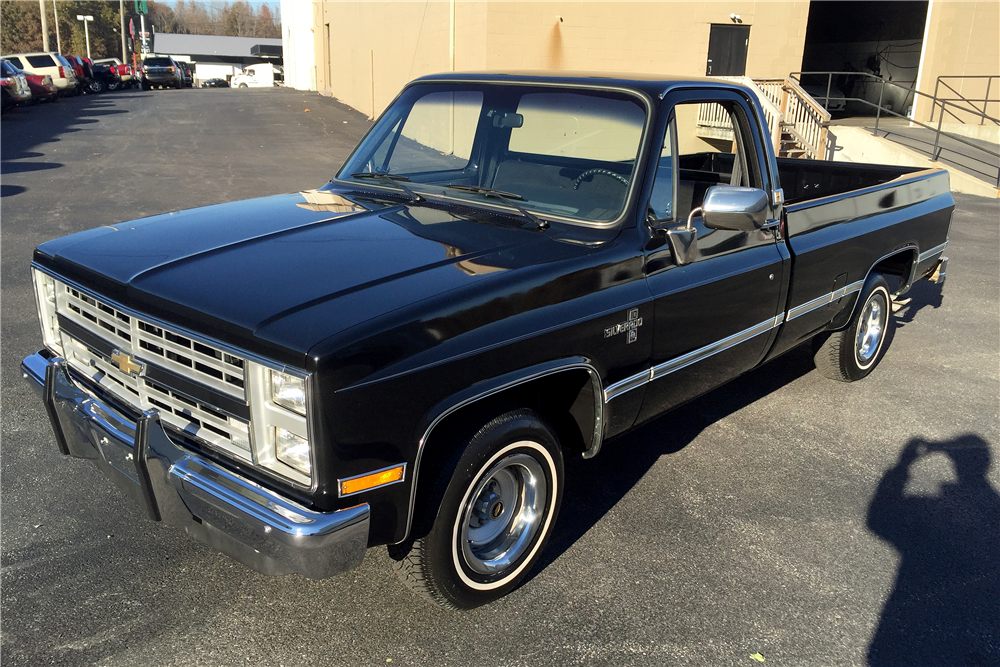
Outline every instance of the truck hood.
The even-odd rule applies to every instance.
[[[510,251],[516,247],[553,243],[543,233],[521,229],[519,222],[472,209],[401,205],[391,197],[366,196],[323,189],[183,211],[86,231],[42,244],[36,251],[36,261],[109,297],[143,312],[232,343],[269,353],[282,350],[293,355],[277,354],[295,364],[319,340],[390,310],[541,259],[541,254]],[[335,301],[337,308],[323,308],[322,323],[303,315]],[[421,280],[401,280],[421,273]]]

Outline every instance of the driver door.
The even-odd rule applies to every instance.
[[[646,249],[647,282],[654,298],[654,335],[651,378],[638,419],[645,421],[712,389],[754,367],[770,346],[779,321],[788,256],[775,231],[736,231],[706,228],[698,212],[707,189],[718,184],[759,188],[770,194],[772,189],[755,109],[738,91],[688,90],[668,95],[664,102],[669,110],[662,151],[649,202],[650,240]],[[674,256],[662,229],[685,225],[689,217],[698,239],[685,264]],[[773,219],[776,208],[770,208],[768,217]]]

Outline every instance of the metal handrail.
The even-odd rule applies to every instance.
[[[949,75],[937,77],[934,93],[934,97],[942,101],[948,101],[952,102],[961,100],[969,103],[978,102],[983,102],[982,114],[986,114],[987,104],[991,102],[996,102],[1000,103],[1000,98],[996,99],[990,99],[989,94],[993,79],[1000,79],[1000,75]],[[944,81],[944,79],[986,79],[987,83],[984,98],[968,98],[949,84]],[[942,85],[958,96],[957,98],[944,98],[938,96],[938,89]],[[930,121],[933,122],[936,105],[934,105],[931,112]],[[979,124],[984,125],[985,118],[981,118]],[[945,110],[942,106],[942,114]]]
[[[908,94],[918,95],[931,100],[934,106],[946,102],[971,115],[995,122],[1000,125],[1000,121],[985,114],[985,112],[973,107],[966,107],[956,104],[957,100],[950,98],[940,98],[920,91],[913,87],[905,87],[896,83],[870,73],[853,71],[818,71],[814,72],[792,72],[788,77],[801,79],[802,75],[825,75],[828,79],[826,96],[820,96],[815,99],[826,100],[827,105],[832,87],[832,75],[849,75],[879,82],[881,84],[879,100],[877,106],[886,111],[890,111],[881,105],[884,98],[884,88],[886,84],[900,89]],[[877,128],[879,115],[877,112],[876,119],[876,130]],[[875,106],[870,101],[864,100],[870,105]],[[972,102],[982,100],[966,100]],[[933,122],[933,108],[932,113],[931,122]],[[859,98],[849,98],[855,101]],[[948,113],[958,118],[955,114]],[[983,78],[987,78],[984,74]]]
[[[903,88],[908,92],[923,96],[942,106],[942,112],[939,116],[937,127],[921,122],[882,106],[885,83],[900,88],[904,87],[872,74],[860,72],[793,72],[788,76],[801,79],[802,75],[828,75],[827,95],[816,99],[825,99],[829,103],[833,75],[845,74],[866,77],[880,81],[881,85],[878,105],[863,98],[845,97],[844,101],[858,102],[876,108],[875,126],[872,135],[878,135],[880,117],[883,112],[905,119],[911,123],[935,132],[935,140],[931,158],[933,162],[938,160],[942,151],[946,150],[960,156],[975,159],[975,155],[968,155],[940,145],[940,137],[943,132],[952,140],[972,147],[989,155],[1000,158],[1000,152],[994,152],[956,135],[942,131],[942,125],[946,106],[951,105],[964,112],[1000,124],[1000,119],[992,117],[977,109],[970,109],[952,100],[943,99],[918,91],[913,88]],[[970,170],[988,177],[992,176],[992,172],[983,172],[977,169],[969,168]],[[997,167],[996,186],[1000,189],[1000,167]],[[948,110],[952,116],[959,117]]]

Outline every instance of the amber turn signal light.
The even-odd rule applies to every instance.
[[[360,476],[339,480],[339,495],[342,497],[355,494],[375,488],[403,481],[405,472],[405,464],[402,464]]]

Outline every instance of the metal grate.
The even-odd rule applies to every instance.
[[[169,330],[122,311],[74,288],[57,282],[57,312],[116,349],[133,355],[134,359],[167,369],[183,377],[245,401],[244,360],[202,341]],[[120,400],[138,410],[157,409],[164,423],[207,443],[248,461],[252,460],[248,422],[226,414],[215,407],[157,381],[123,373],[103,353],[63,331],[63,345],[66,358],[73,368],[82,373]]]

